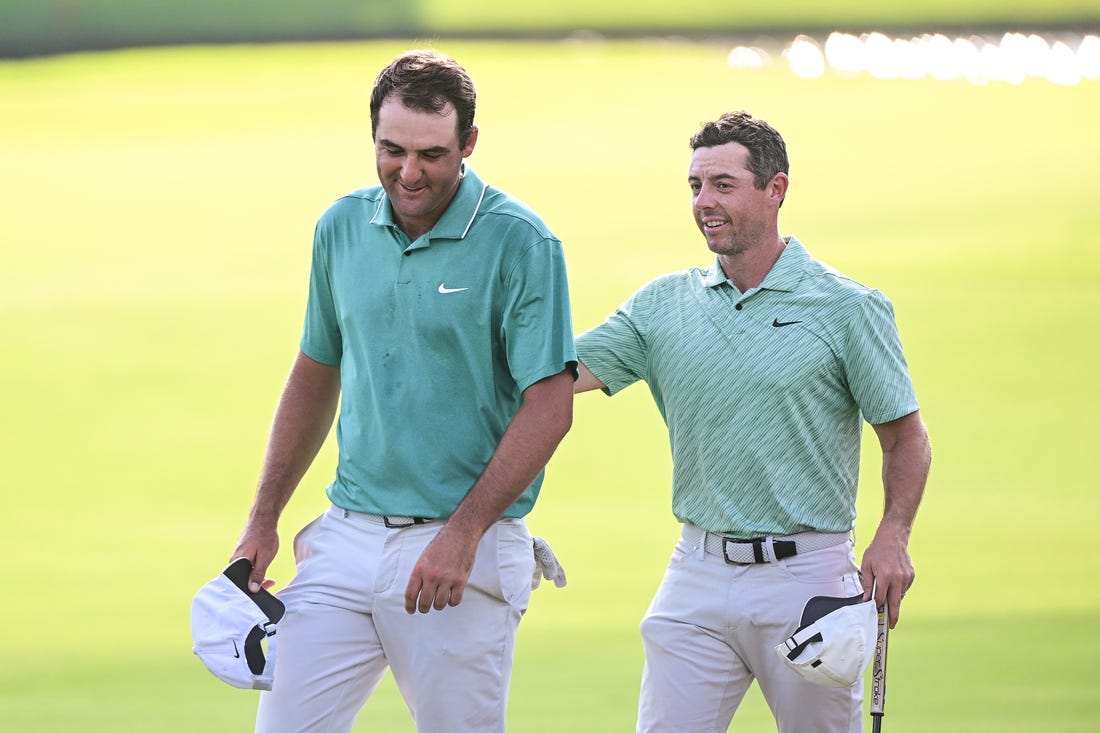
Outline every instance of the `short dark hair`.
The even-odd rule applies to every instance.
[[[718,120],[706,123],[690,140],[692,151],[702,147],[714,147],[733,142],[743,145],[749,152],[748,169],[753,173],[755,188],[762,189],[779,173],[789,174],[789,164],[784,139],[772,126],[744,111],[724,113]]]
[[[464,147],[472,131],[476,104],[476,91],[472,80],[464,68],[451,58],[431,50],[413,50],[398,56],[378,74],[373,87],[370,103],[372,137],[377,134],[378,113],[384,102],[392,95],[397,95],[404,106],[415,111],[441,113],[448,103],[453,105],[457,113],[456,128],[460,145]]]

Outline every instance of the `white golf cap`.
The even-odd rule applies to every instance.
[[[830,687],[849,687],[858,683],[873,657],[877,635],[877,610],[874,600],[862,602],[862,594],[848,598],[817,596],[808,601],[804,609],[800,627],[787,639],[775,647],[776,652],[787,665],[811,682]]]
[[[253,566],[247,558],[237,558],[219,575],[201,588],[195,596],[191,608],[191,626],[195,653],[215,676],[237,688],[267,690],[272,689],[276,649],[275,641],[276,625],[283,617],[285,606],[280,600],[263,588],[255,594],[247,591],[247,582]],[[265,657],[263,643],[267,639],[267,653]]]

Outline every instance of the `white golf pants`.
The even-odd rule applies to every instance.
[[[779,659],[773,648],[797,629],[805,603],[815,595],[851,597],[862,590],[851,541],[774,562],[743,565],[727,564],[722,557],[706,553],[696,531],[693,544],[682,537],[675,548],[662,582],[640,626],[646,658],[641,689],[637,730],[641,733],[725,733],[737,708],[755,678],[759,682],[761,691],[776,719],[780,733],[859,733],[862,729],[863,684],[839,689],[816,685],[802,678]]]
[[[413,565],[443,524],[438,522],[394,529],[360,515],[334,507],[304,528],[293,541],[298,574],[278,596],[286,603],[287,613],[278,628],[278,650],[272,691],[261,693],[256,725],[257,733],[350,732],[356,716],[389,667],[421,733],[495,733],[505,731],[505,714],[516,630],[529,601],[534,565],[532,539],[523,519],[501,520],[483,536],[468,585],[459,606],[410,615],[404,609],[404,594]]]

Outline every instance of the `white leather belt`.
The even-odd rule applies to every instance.
[[[412,517],[388,515],[377,515],[358,512],[348,510],[333,506],[337,512],[341,513],[344,518],[351,516],[362,518],[372,522],[385,525],[388,528],[397,529],[444,520],[420,517]]]
[[[705,552],[723,558],[728,564],[756,564],[776,562],[798,554],[802,554],[842,544],[850,539],[849,533],[828,533],[808,532],[785,536],[768,536],[749,539],[737,539],[705,531],[698,527],[690,524],[685,524],[682,535],[685,540],[696,546],[702,540]]]

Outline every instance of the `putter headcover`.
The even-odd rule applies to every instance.
[[[249,593],[246,586],[253,566],[247,558],[237,558],[219,575],[201,588],[194,598],[191,609],[191,627],[194,644],[193,651],[213,674],[230,685],[238,688],[268,690],[272,689],[276,650],[275,639],[276,625],[284,616],[285,606],[278,598],[263,589],[256,593]],[[261,643],[267,639],[267,657]]]
[[[787,639],[775,647],[776,653],[788,666],[811,682],[830,687],[849,687],[858,683],[873,657],[877,634],[877,611],[874,599],[863,603],[861,594],[848,598],[818,596],[809,600],[804,608],[800,627]]]

